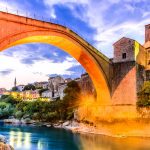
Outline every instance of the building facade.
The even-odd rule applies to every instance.
[[[137,92],[139,92],[140,91],[143,84],[146,79],[146,72],[145,68],[146,64],[146,51],[144,47],[136,41],[132,39],[124,37],[114,43],[114,57],[112,60],[113,64],[112,93],[112,99],[114,104],[135,104],[137,99]],[[130,93],[129,91],[130,89]]]
[[[42,81],[44,82],[34,82],[33,86],[34,85],[37,89],[38,88],[48,89],[48,82],[46,81]]]
[[[19,92],[23,91],[23,90],[25,86],[26,85],[18,85],[17,87],[18,91],[21,91]]]

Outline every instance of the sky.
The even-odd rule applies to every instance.
[[[77,33],[87,41],[108,57],[111,58],[113,57],[113,44],[122,37],[128,37],[136,40],[143,45],[144,41],[144,26],[150,23],[150,0],[0,0],[0,11],[7,11],[11,13],[18,13],[20,15],[31,17],[35,16],[36,18],[54,22],[64,25],[68,27]],[[68,77],[75,78],[81,74],[85,72],[84,68],[71,56],[65,52],[53,46],[47,44],[35,43],[31,43],[33,44],[28,44],[12,47],[0,53],[0,87],[4,87],[10,89],[13,85],[15,77],[17,78],[17,84],[23,84],[32,83],[36,81],[47,81],[49,76],[60,75],[66,78]]]

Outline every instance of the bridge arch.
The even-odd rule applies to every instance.
[[[110,96],[110,90],[108,78],[103,67],[101,65],[97,60],[94,53],[99,53],[91,46],[79,36],[72,31],[65,27],[60,25],[56,24],[49,23],[36,20],[23,17],[20,18],[23,19],[18,21],[18,16],[13,15],[9,14],[4,14],[4,16],[9,15],[5,18],[1,19],[1,13],[0,15],[0,28],[4,30],[3,31],[1,30],[2,35],[0,38],[0,51],[4,50],[10,47],[22,44],[32,43],[34,42],[50,44],[59,48],[63,50],[69,54],[77,60],[85,69],[88,73],[92,80],[96,90],[97,94],[97,101],[98,101],[100,105],[106,105],[110,104]],[[108,61],[104,56],[100,54],[102,58],[106,60],[104,61]],[[8,20],[8,16],[9,18],[10,16],[9,21]]]

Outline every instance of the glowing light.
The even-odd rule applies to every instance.
[[[22,132],[18,131],[20,132],[17,132],[17,139],[16,144],[18,148],[21,148],[22,146]]]
[[[25,148],[30,149],[31,143],[31,133],[25,133],[25,139],[24,144]]]
[[[14,131],[10,131],[10,137],[9,142],[10,140],[10,145],[14,147],[15,141],[15,132]]]
[[[42,142],[39,140],[38,143],[38,150],[42,150],[43,148]]]

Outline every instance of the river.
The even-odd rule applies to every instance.
[[[1,123],[0,124],[0,134],[1,134],[7,137],[8,141],[8,143],[12,145],[15,149],[16,150],[126,150],[150,150],[150,139],[148,138],[114,138],[106,136],[89,134],[83,134],[75,133],[75,134],[69,131],[67,131],[63,129],[57,129],[44,127],[30,126],[20,126],[8,125]]]

